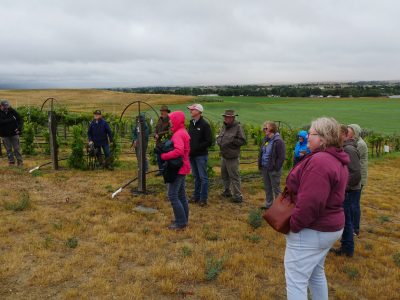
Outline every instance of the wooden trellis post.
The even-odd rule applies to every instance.
[[[58,157],[57,136],[57,122],[55,118],[54,112],[52,110],[48,112],[48,118],[49,134],[50,140],[49,138],[50,145],[50,149],[52,161],[52,165],[54,170],[58,170]]]
[[[139,115],[137,123],[137,128],[138,133],[137,140],[137,147],[138,155],[137,153],[138,161],[138,192],[141,193],[146,193],[146,162],[145,141],[145,126],[144,122],[145,122]]]

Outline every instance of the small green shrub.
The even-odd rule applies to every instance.
[[[39,169],[34,171],[30,174],[34,177],[39,177],[43,175],[43,172]]]
[[[359,275],[359,271],[354,267],[349,266],[345,266],[343,270],[348,276],[350,280],[351,279],[353,280],[356,279]]]
[[[24,125],[23,135],[24,141],[24,142],[22,146],[22,150],[23,154],[27,154],[30,155],[35,153],[34,144],[34,139],[35,135],[34,128],[34,124],[30,122],[26,122]]]
[[[255,234],[253,235],[246,235],[244,238],[249,241],[253,243],[259,243],[261,239],[261,237],[259,235]]]
[[[249,213],[248,219],[248,223],[252,226],[253,229],[257,229],[257,228],[261,227],[262,223],[262,214],[261,210],[257,209],[252,209]]]
[[[379,219],[379,223],[382,224],[383,224],[390,221],[390,218],[389,217],[385,215],[380,215],[378,219]]]
[[[113,166],[118,166],[119,164],[119,156],[121,152],[120,139],[119,133],[114,130],[113,133],[113,143],[111,143],[110,148],[110,165]]]
[[[373,249],[373,245],[369,243],[366,243],[365,246],[365,250],[368,250],[369,251]]]
[[[393,260],[398,267],[400,267],[400,252],[398,252],[393,255]]]
[[[43,245],[45,249],[50,248],[50,247],[52,243],[52,238],[50,236],[46,236],[43,242]]]
[[[57,222],[53,223],[53,225],[54,229],[59,230],[61,230],[63,228],[63,224],[60,222]]]
[[[217,259],[213,257],[206,259],[205,277],[207,281],[211,281],[215,279],[218,275],[221,272],[223,263],[223,259]]]
[[[207,225],[206,224],[203,228],[203,231],[205,239],[211,241],[215,241],[219,239],[219,234],[216,232],[211,231],[210,227]]]
[[[82,169],[80,170],[86,169],[86,163],[84,157],[84,152],[83,131],[82,126],[78,125],[76,125],[72,127],[73,134],[73,138],[71,146],[72,150],[72,152],[69,157],[68,160],[68,166],[75,169]]]
[[[192,249],[188,246],[186,245],[182,247],[182,255],[183,257],[187,257],[191,256],[192,252]]]
[[[68,238],[66,242],[66,246],[73,249],[77,247],[78,245],[78,239],[75,237],[70,237],[72,238]]]
[[[31,206],[30,198],[29,194],[25,193],[24,193],[21,198],[19,202],[15,203],[7,202],[4,203],[4,208],[7,210],[11,210],[17,212],[26,210],[30,208]]]

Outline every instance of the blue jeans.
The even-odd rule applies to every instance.
[[[208,178],[207,169],[208,155],[203,155],[201,156],[191,157],[190,160],[192,170],[192,174],[194,177],[195,188],[194,189],[193,197],[195,201],[207,202],[208,196]]]
[[[95,145],[95,147],[97,151],[97,156],[101,156],[101,150],[102,148],[105,158],[109,158],[110,156],[110,149],[108,144],[104,145]]]
[[[360,194],[360,190],[349,190],[351,191],[346,191],[345,195],[345,199],[343,205],[345,216],[345,225],[341,241],[341,250],[347,254],[354,254],[354,239],[353,235],[354,231],[353,224],[353,210],[354,204],[357,200]]]
[[[186,197],[185,184],[185,175],[178,175],[174,182],[170,183],[168,187],[168,197],[171,203],[173,210],[175,218],[175,223],[179,226],[183,226],[188,224],[189,213],[189,209],[188,202]]]
[[[352,220],[354,229],[354,231],[358,233],[360,229],[360,221],[361,213],[360,204],[360,200],[362,192],[363,186],[361,186],[361,190],[359,192],[358,196],[355,200],[353,204],[352,211],[353,209],[353,216]]]

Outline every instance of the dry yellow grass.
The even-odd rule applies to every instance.
[[[78,298],[179,299],[285,299],[285,290],[283,260],[285,243],[282,235],[276,233],[264,224],[254,231],[247,222],[249,210],[261,205],[263,196],[260,179],[244,181],[244,194],[247,202],[240,207],[218,198],[218,184],[212,187],[209,208],[191,205],[190,226],[186,231],[177,233],[165,229],[172,218],[172,210],[165,196],[165,188],[159,178],[149,178],[149,188],[155,193],[141,197],[132,197],[127,189],[114,200],[110,200],[110,192],[135,174],[133,159],[125,161],[125,168],[114,171],[83,172],[64,169],[59,171],[43,170],[40,176],[31,176],[26,170],[43,160],[43,156],[26,159],[25,170],[6,168],[5,158],[1,160],[0,177],[2,184],[0,190],[0,299],[40,299],[47,298],[70,299]],[[331,299],[398,299],[400,287],[400,267],[394,263],[393,254],[400,251],[400,203],[397,196],[400,192],[400,158],[389,158],[375,163],[371,166],[369,184],[363,196],[362,236],[356,241],[356,253],[353,259],[328,256],[326,267]],[[222,269],[214,281],[205,280],[206,261],[211,258],[222,259]],[[5,209],[4,202],[16,202],[29,194],[31,204],[29,209],[17,212]],[[139,204],[159,209],[156,214],[135,213],[134,208]],[[66,241],[73,237],[78,240],[77,248],[69,248]],[[255,166],[246,166],[247,171],[255,170]],[[189,192],[192,185],[189,181]]]
[[[14,107],[25,105],[40,106],[48,98],[52,97],[57,100],[56,105],[68,106],[69,110],[91,112],[97,108],[109,113],[121,113],[125,106],[131,102],[139,100],[147,102],[152,105],[169,104],[176,104],[188,102],[195,97],[189,96],[166,95],[150,94],[140,94],[126,93],[102,90],[90,89],[51,89],[47,90],[0,90],[0,98],[8,99]]]

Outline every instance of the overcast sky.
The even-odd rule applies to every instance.
[[[378,80],[400,80],[400,1],[374,0],[278,0],[274,1],[194,0],[171,1],[95,0],[0,0],[0,87],[44,88],[51,87],[126,87],[169,85],[258,84],[321,81]]]

